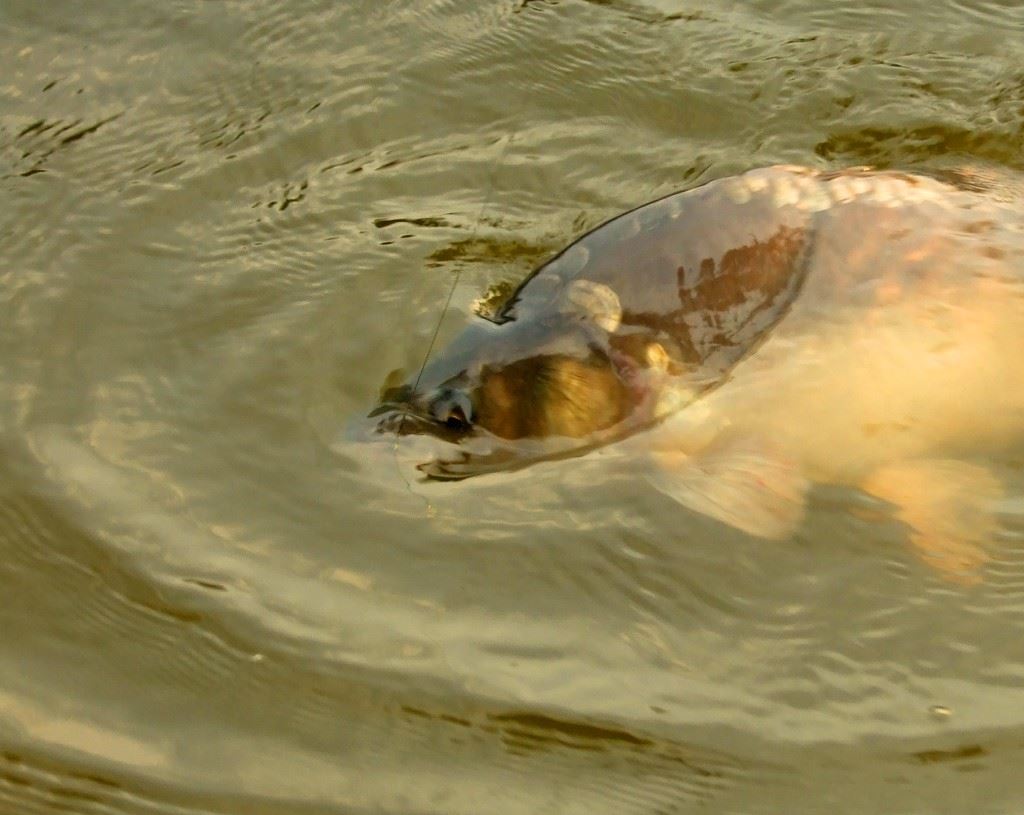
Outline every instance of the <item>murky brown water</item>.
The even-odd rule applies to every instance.
[[[456,273],[460,275],[441,341],[467,321],[470,302],[492,283],[514,281],[586,228],[647,199],[752,167],[787,161],[820,167],[977,165],[1024,171],[1024,11],[1013,2],[567,2],[119,2],[5,3],[0,12],[0,303],[0,587],[0,811],[7,813],[321,813],[1018,812],[1024,800],[1024,487],[1014,459],[990,462],[1009,490],[1000,507],[998,542],[978,587],[946,582],[909,552],[905,527],[853,489],[820,487],[796,536],[767,543],[687,511],[644,485],[615,451],[456,484],[408,483],[410,453],[353,439],[349,425],[371,407],[388,371],[419,364]]]

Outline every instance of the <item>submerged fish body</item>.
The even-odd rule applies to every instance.
[[[382,429],[431,433],[463,444],[468,436],[487,437],[500,456],[468,456],[425,468],[435,477],[463,477],[489,468],[495,459],[508,468],[540,456],[573,454],[638,431],[720,383],[733,366],[759,344],[795,298],[806,271],[813,219],[824,203],[815,194],[813,174],[796,169],[757,172],[660,199],[611,220],[576,241],[524,281],[491,321],[477,320],[414,381],[386,393],[377,412],[387,412]]]
[[[1018,442],[1024,428],[1024,210],[1017,199],[960,175],[957,184],[922,175],[864,169],[828,173],[782,165],[753,171],[660,199],[619,216],[580,238],[525,280],[491,322],[476,321],[413,382],[384,394],[381,429],[434,433],[459,445],[454,456],[421,467],[430,477],[453,478],[520,466],[540,458],[578,454],[664,421],[667,469],[738,446],[749,464],[751,444],[802,478],[862,485],[887,466],[912,460],[968,456]],[[728,510],[717,515],[742,527]]]
[[[849,203],[819,213],[814,254],[804,288],[786,318],[763,347],[744,361],[727,384],[709,396],[705,409],[710,414],[728,415],[733,436],[756,434],[770,440],[814,479],[857,484],[887,462],[942,456],[969,457],[1004,452],[1024,437],[1024,210],[1017,201],[1003,201],[927,179],[879,174],[858,178],[833,180],[853,187]]]

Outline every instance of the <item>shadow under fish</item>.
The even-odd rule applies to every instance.
[[[802,515],[807,482],[815,480],[854,484],[889,502],[952,570],[970,571],[979,561],[980,544],[953,552],[976,533],[921,495],[952,484],[990,494],[991,479],[945,455],[950,450],[974,452],[1005,444],[1024,429],[1024,370],[1000,346],[1023,340],[1024,309],[1006,307],[1007,294],[1022,281],[1021,211],[1016,200],[1001,200],[967,184],[957,186],[926,176],[858,169],[828,173],[797,167],[771,167],[667,196],[612,219],[577,240],[530,275],[490,319],[474,321],[414,379],[386,390],[374,412],[380,433],[428,434],[451,444],[451,455],[418,465],[427,478],[452,480],[580,455],[679,416],[661,450],[653,450],[655,485],[682,503],[753,534],[776,538],[789,533]],[[936,393],[936,376],[942,389],[995,386],[1008,390],[993,434],[975,427],[994,418],[981,409],[971,413]],[[961,353],[924,382],[916,371],[938,360],[929,350],[951,340]],[[916,421],[912,408],[923,400],[940,412],[897,439],[889,428]],[[979,380],[977,359],[999,359]]]

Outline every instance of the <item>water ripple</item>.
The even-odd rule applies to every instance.
[[[844,811],[978,809],[977,789],[992,809],[1018,809],[1021,618],[1024,597],[1020,473],[1007,464],[996,541],[980,586],[951,585],[912,555],[906,528],[890,510],[852,489],[816,488],[805,525],[793,539],[766,544],[687,511],[645,486],[638,448],[616,447],[587,457],[456,484],[424,484],[414,468],[420,449],[365,442],[354,430],[389,370],[415,368],[439,319],[442,343],[471,318],[471,303],[491,286],[507,289],[574,236],[640,201],[763,163],[974,166],[1003,178],[1020,165],[1024,83],[1014,54],[1024,22],[1016,5],[1000,2],[825,4],[795,0],[688,6],[654,0],[336,3],[325,0],[161,5],[131,1],[60,19],[23,5],[1,19],[0,98],[2,381],[0,731],[0,810],[15,812],[663,812]],[[452,310],[440,312],[457,277]]]

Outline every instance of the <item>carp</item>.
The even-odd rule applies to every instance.
[[[970,581],[984,559],[1001,485],[985,461],[1024,439],[1024,212],[1009,187],[965,174],[930,175],[858,168],[831,172],[776,165],[716,181],[645,204],[586,233],[526,278],[489,320],[475,320],[414,379],[385,390],[375,411],[379,432],[430,434],[450,443],[452,456],[420,465],[429,479],[456,479],[577,455],[656,427],[647,446],[652,484],[681,504],[754,535],[776,538],[791,534],[803,516],[808,486],[815,481],[853,486],[893,505],[920,554],[946,573]]]

